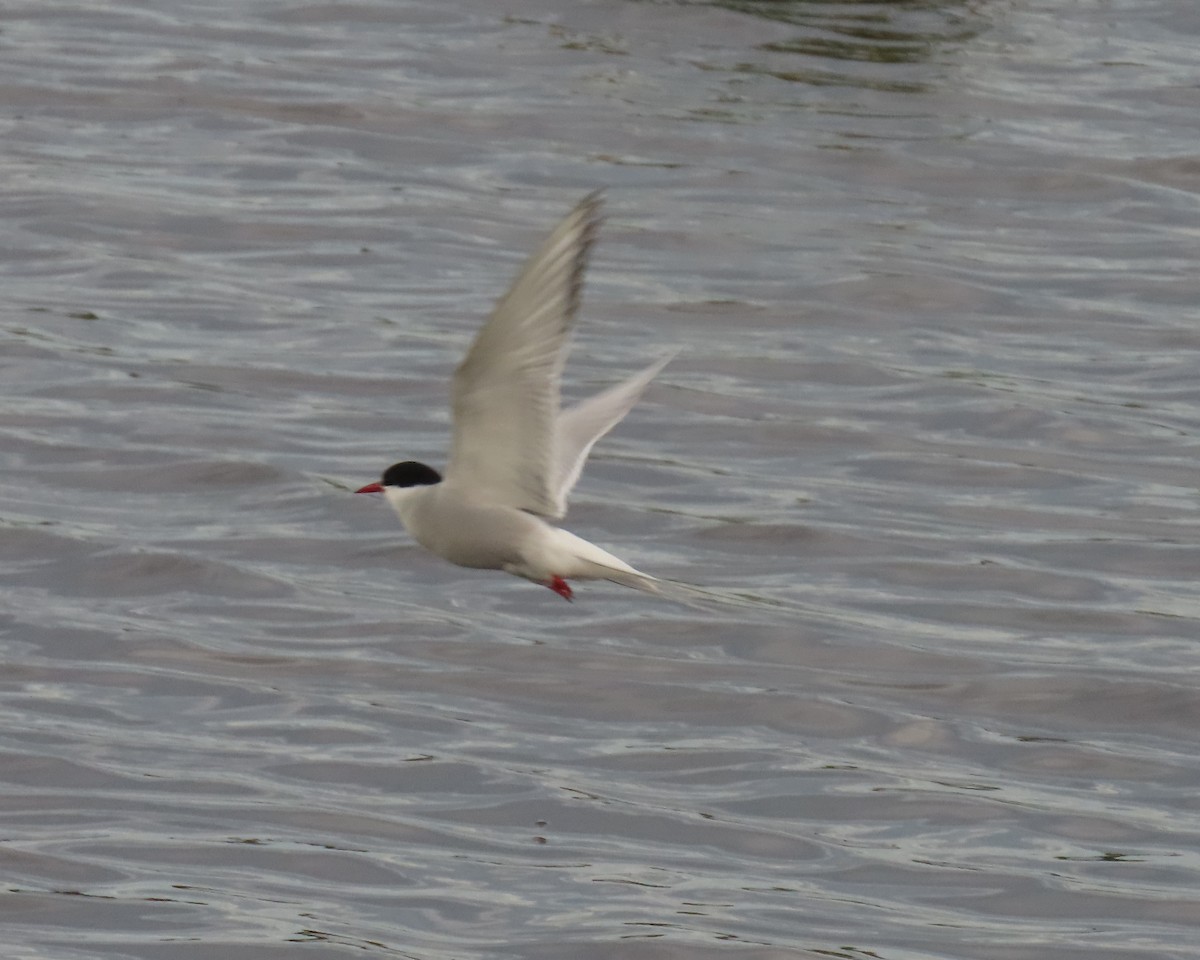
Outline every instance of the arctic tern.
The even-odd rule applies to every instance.
[[[652,379],[674,355],[666,356],[624,381],[560,412],[560,380],[569,339],[579,305],[588,256],[600,224],[601,193],[597,191],[584,198],[554,229],[531,256],[485,322],[455,372],[452,385],[453,435],[446,475],[422,463],[408,461],[391,465],[377,482],[362,487],[356,493],[383,493],[411,536],[426,549],[462,567],[500,570],[545,586],[570,601],[574,594],[568,580],[604,579],[652,593],[661,593],[659,580],[641,572],[601,548],[548,522],[565,516],[568,497],[594,444],[629,412]]]

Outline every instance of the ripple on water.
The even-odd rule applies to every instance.
[[[0,324],[0,578],[3,582],[0,777],[8,950],[21,958],[321,955],[480,958],[795,956],[1180,960],[1196,950],[1197,865],[1195,446],[1195,6],[1183,0],[1110,8],[962,3],[542,3],[274,4],[111,3],[6,11],[0,93],[6,104],[0,256],[7,314]],[[530,583],[442,564],[410,544],[383,503],[348,493],[397,458],[442,462],[449,438],[445,384],[473,329],[546,224],[597,183],[610,192],[568,381],[577,396],[675,343],[685,349],[597,454],[579,490],[569,527],[651,571],[750,599],[703,613],[596,583],[569,605]]]

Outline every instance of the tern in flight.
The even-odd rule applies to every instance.
[[[626,415],[671,356],[664,357],[628,379],[565,410],[560,410],[560,380],[570,335],[579,306],[588,256],[600,223],[601,196],[598,191],[584,198],[552,231],[531,256],[485,322],[452,378],[453,437],[445,475],[422,463],[407,461],[391,465],[380,478],[355,492],[384,494],[410,535],[426,549],[462,567],[500,570],[548,587],[567,600],[573,599],[570,580],[607,580],[652,593],[660,593],[662,581],[641,572],[605,550],[551,523],[565,516],[568,497],[594,444]]]

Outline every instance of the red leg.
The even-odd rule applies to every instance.
[[[573,591],[567,582],[560,575],[554,575],[545,585],[568,601],[573,600]]]

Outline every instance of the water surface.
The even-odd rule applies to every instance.
[[[0,315],[0,573],[4,602],[0,791],[4,937],[15,960],[406,957],[418,960],[778,957],[1158,960],[1199,956],[1197,453],[1198,16],[1191,3],[817,2],[360,3],[99,2],[16,6],[0,14],[0,265],[6,293]],[[542,231],[592,187],[608,187],[608,213],[569,375],[572,395],[607,384],[671,345],[684,348],[634,414],[594,453],[567,525],[646,570],[758,598],[758,605],[702,614],[605,585],[581,584],[576,605],[514,578],[453,568],[415,549],[379,502],[348,493],[399,458],[441,463],[447,441],[446,378],[478,323]]]

